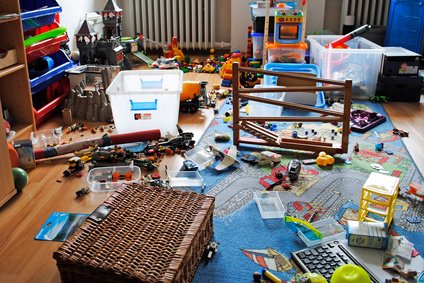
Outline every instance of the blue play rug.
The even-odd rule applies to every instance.
[[[239,147],[239,158],[245,154],[269,150],[283,155],[282,162],[272,167],[253,165],[240,161],[239,165],[230,167],[219,173],[211,166],[200,172],[206,183],[205,193],[215,197],[214,230],[214,240],[220,242],[217,253],[207,262],[201,262],[193,282],[252,282],[252,273],[267,268],[282,280],[288,280],[294,276],[296,271],[290,260],[290,252],[307,247],[300,238],[288,228],[282,219],[262,219],[254,199],[254,192],[264,190],[264,186],[273,174],[273,170],[284,170],[289,161],[295,158],[302,160],[316,158],[312,153],[274,148]],[[386,116],[388,121],[364,133],[352,133],[349,138],[349,153],[342,155],[336,155],[336,164],[331,167],[320,167],[315,164],[303,165],[299,179],[291,184],[291,189],[286,190],[280,186],[274,186],[289,214],[299,218],[307,219],[313,211],[317,220],[333,217],[345,226],[347,219],[355,219],[362,187],[371,172],[377,172],[369,164],[378,163],[390,174],[401,178],[401,189],[405,190],[411,182],[424,183],[422,175],[417,168],[400,137],[392,133],[393,125],[380,104],[374,104],[367,101],[354,102],[354,108],[371,110]],[[412,223],[406,220],[411,215],[423,215],[424,207],[422,203],[415,203],[399,196],[391,233],[405,236],[422,255],[424,251],[424,220],[419,223]],[[213,140],[216,133],[228,133],[232,136],[232,131],[228,124],[223,122],[223,114],[231,108],[231,104],[224,104],[219,113],[196,145],[202,147],[212,144],[223,150],[231,146],[232,141],[218,143]],[[282,123],[277,129],[291,131],[292,123]],[[384,148],[390,155],[383,151],[376,151],[375,146],[379,143],[384,143]],[[353,147],[358,142],[359,152],[353,152]],[[324,133],[329,132],[331,127],[317,131]],[[315,127],[305,123],[304,127]]]

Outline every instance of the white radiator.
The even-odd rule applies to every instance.
[[[369,24],[372,26],[386,26],[390,4],[390,0],[343,0],[342,5],[341,30],[347,16],[354,16],[354,26],[359,27],[365,24]]]
[[[171,43],[171,38],[174,36],[178,37],[179,47],[189,49],[206,49],[213,48],[213,44],[215,40],[215,0],[136,0],[131,1],[134,14],[133,18],[134,22],[135,31],[141,33],[144,37],[157,42],[163,45]],[[161,48],[156,43],[146,42],[148,48]]]

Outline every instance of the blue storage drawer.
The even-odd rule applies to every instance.
[[[62,10],[61,6],[54,0],[32,0],[34,1],[26,0],[20,0],[21,16],[23,27],[23,32],[33,29],[48,25],[54,22],[55,14],[61,12]]]
[[[59,49],[59,51],[49,56],[45,56],[49,60],[45,60],[51,64],[48,69],[44,72],[36,71],[30,69],[29,72],[30,80],[30,84],[32,93],[37,93],[51,84],[57,81],[64,75],[66,70],[73,67],[73,63],[63,51]]]

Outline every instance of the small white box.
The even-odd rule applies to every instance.
[[[347,42],[348,49],[336,48],[325,48],[327,44],[343,36],[341,35],[309,35],[307,38],[310,43],[310,60],[312,64],[317,64],[321,72],[321,78],[341,80],[352,80],[353,88],[353,94],[358,95],[373,96],[375,93],[380,66],[384,48],[362,37],[357,37]]]
[[[199,172],[197,171],[167,171],[168,175],[169,185],[172,187],[199,187],[203,185],[203,179]]]
[[[387,234],[387,227],[384,222],[367,222],[353,221],[349,220],[347,225],[348,233],[348,245],[362,247],[380,249],[386,249],[388,244],[389,238]]]
[[[89,171],[87,178],[91,191],[98,192],[103,192],[112,191],[118,189],[123,183],[128,182],[141,183],[141,171],[139,167],[135,166],[115,166],[113,167],[103,167],[95,168]]]
[[[254,194],[254,198],[258,207],[260,213],[262,218],[265,219],[280,218],[284,218],[286,210],[279,196],[278,192],[274,191],[256,191]]]
[[[310,223],[314,227],[322,233],[322,239],[311,240],[310,237],[314,233],[310,232],[305,233],[301,231],[297,232],[299,236],[308,247],[320,244],[326,242],[337,240],[344,240],[346,237],[346,232],[343,228],[337,221],[332,218],[325,219]],[[306,233],[311,233],[310,236]]]
[[[179,70],[135,70],[131,71],[121,71],[114,79],[106,91],[110,100],[115,125],[118,133],[124,133],[156,129],[160,129],[162,137],[167,134],[178,135],[177,128],[179,112],[180,95],[182,88],[182,78],[183,72]]]

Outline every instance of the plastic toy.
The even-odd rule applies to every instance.
[[[351,126],[351,130],[357,132],[365,132],[385,122],[387,118],[383,115],[376,112],[372,112],[363,110],[352,110],[350,114],[350,120],[352,124]]]
[[[124,61],[124,57],[123,48],[120,43],[122,18],[122,9],[118,7],[114,0],[108,0],[108,1],[105,7],[101,12],[104,28],[103,36],[97,34],[87,20],[84,21],[75,37],[76,38],[77,46],[80,52],[80,64],[83,65],[90,64],[113,65],[123,65]]]
[[[369,214],[376,214],[381,217],[383,222],[388,226],[390,225],[393,218],[396,204],[396,200],[399,190],[399,178],[374,172],[372,172],[363,186],[361,196],[359,207],[358,216],[358,221],[367,221],[374,222],[379,221],[369,216]],[[378,208],[374,207],[378,204]]]
[[[346,44],[345,43],[350,40],[369,31],[371,28],[371,26],[369,25],[364,25],[347,34],[329,43],[324,47],[329,48],[348,48]]]
[[[190,160],[187,160],[183,161],[184,172],[185,171],[196,171],[198,170],[198,166],[192,161]]]
[[[211,241],[207,246],[205,252],[205,259],[207,263],[218,251],[218,247],[220,244],[220,242],[218,241]]]
[[[218,149],[219,148],[212,146],[214,145],[209,145],[208,148],[209,152],[218,157],[222,158],[222,160],[214,167],[216,171],[221,171],[233,165],[234,164],[239,164],[239,162],[237,159],[237,147],[233,145],[230,148],[227,153]]]
[[[330,283],[371,283],[371,280],[367,272],[361,267],[356,265],[350,264],[346,264],[337,268],[334,272],[331,278]]]
[[[330,166],[334,164],[335,160],[332,156],[327,154],[323,151],[319,153],[319,155],[316,160],[317,165],[325,167],[326,166],[330,165]]]
[[[82,188],[74,193],[76,193],[76,198],[79,198],[86,194],[88,194],[90,192],[90,188],[89,187],[86,187]]]
[[[402,130],[396,129],[398,128],[393,128],[392,132],[394,132],[392,133],[401,137],[409,137],[409,133]]]
[[[269,271],[264,269],[262,272],[262,275],[269,280],[274,283],[280,283],[282,282],[281,279],[280,279]]]
[[[66,32],[67,29],[64,27],[59,27],[43,33],[30,37],[24,40],[24,46],[27,47],[33,44],[49,38],[54,38]]]
[[[161,57],[159,58],[151,64],[151,67],[155,68],[164,69],[178,69],[179,66],[175,57],[169,58]]]
[[[300,43],[302,39],[304,16],[301,10],[282,9],[284,10],[276,10],[275,15],[275,30],[274,28],[275,34],[274,39],[275,43],[282,44],[291,44]]]
[[[327,281],[321,274],[313,273],[305,273],[299,276],[296,276],[295,281],[295,283],[327,283]]]
[[[12,172],[14,183],[15,189],[16,187],[17,192],[21,192],[28,182],[28,176],[26,172],[26,171],[21,168],[17,167],[13,167],[15,168],[12,168]]]
[[[301,161],[297,159],[295,159],[290,161],[287,167],[288,178],[292,181],[296,180],[299,176],[301,168]]]
[[[68,169],[66,169],[63,173],[64,176],[67,177],[71,176],[71,175],[76,173],[84,169],[84,165],[82,161],[81,162],[81,158],[76,156],[77,157],[73,157],[68,160]]]
[[[377,103],[382,102],[386,102],[388,101],[388,97],[384,96],[381,96],[375,95],[369,98],[371,99],[368,99],[372,102]]]
[[[282,137],[276,133],[258,125],[254,122],[265,121],[272,122],[276,121],[283,122],[341,122],[343,129],[349,129],[350,125],[349,119],[351,102],[352,88],[350,81],[337,81],[311,77],[293,73],[272,71],[239,66],[234,63],[233,94],[233,141],[236,146],[242,143],[257,144],[277,147],[319,152],[324,150],[330,154],[341,153],[347,153],[348,149],[349,134],[349,130],[342,130],[341,144],[336,144],[308,139],[301,140],[297,139]],[[327,110],[292,102],[276,101],[274,100],[252,95],[254,93],[259,93],[276,92],[277,88],[262,88],[244,89],[240,88],[238,78],[239,72],[247,72],[245,71],[274,76],[281,78],[295,78],[306,82],[300,86],[292,87],[290,86],[283,89],[284,92],[315,91],[322,91],[330,89],[344,92],[344,105],[343,112]],[[262,103],[287,107],[298,110],[321,114],[321,116],[283,117],[279,116],[271,117],[258,116],[252,117],[244,116],[240,116],[240,104],[243,99],[246,99]],[[255,137],[246,137],[240,134],[240,130],[245,131]],[[311,84],[316,85],[317,81],[327,86],[306,86]]]

